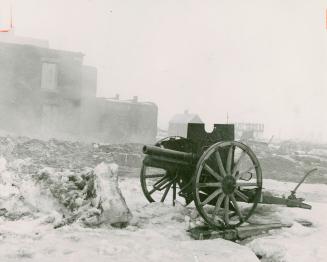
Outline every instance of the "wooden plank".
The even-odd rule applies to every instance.
[[[268,232],[269,230],[282,228],[291,226],[291,224],[272,223],[270,224],[253,224],[239,227],[234,229],[230,229],[222,230],[210,228],[206,226],[198,227],[188,230],[192,238],[196,240],[201,240],[221,238],[226,240],[230,240],[232,241],[244,239],[253,236],[259,235]]]
[[[233,241],[237,239],[237,234],[236,230],[231,229],[227,230],[219,230],[211,229],[207,227],[203,226],[204,227],[197,227],[189,230],[189,232],[192,238],[196,240],[200,240],[215,239],[220,238]]]
[[[273,223],[269,224],[259,224],[243,226],[236,228],[238,239],[243,239],[254,236],[262,234],[268,232],[269,230],[282,228],[283,227],[289,227],[292,225],[288,224],[276,223]]]

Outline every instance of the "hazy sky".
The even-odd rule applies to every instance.
[[[231,122],[248,121],[265,123],[267,135],[318,139],[321,135],[327,141],[327,40],[326,17],[327,0],[225,0],[115,0],[12,0],[15,31],[17,35],[48,39],[51,48],[79,51],[85,53],[85,63],[98,67],[98,96],[112,97],[118,92],[124,100],[138,94],[140,101],[153,101],[159,106],[159,126],[166,127],[170,117],[177,112],[182,112],[186,109],[199,114],[206,123],[225,123],[227,111]],[[8,0],[0,0],[0,2],[8,3]]]

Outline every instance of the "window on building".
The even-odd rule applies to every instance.
[[[45,62],[42,66],[42,74],[41,87],[42,89],[55,90],[57,89],[57,78],[58,74],[57,69],[57,64],[53,63]]]

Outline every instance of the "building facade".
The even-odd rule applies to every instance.
[[[92,123],[92,125],[87,125],[85,134],[88,134],[88,137],[97,137],[100,141],[104,141],[112,143],[135,142],[146,143],[154,143],[157,133],[157,119],[158,111],[157,107],[154,103],[146,102],[138,102],[136,96],[130,100],[108,99],[102,98],[96,98],[95,104],[89,112],[88,119],[82,122],[87,123]]]
[[[259,139],[263,138],[264,130],[264,124],[260,123],[235,123],[235,136],[239,139],[243,140],[252,139]]]
[[[96,98],[97,80],[97,71],[95,67],[83,65],[83,53],[58,50],[47,48],[44,41],[41,41],[39,46],[36,41],[27,41],[25,45],[22,37],[19,42],[15,37],[11,36],[12,42],[8,36],[5,41],[0,41],[0,129],[18,135],[34,136],[47,138],[54,137],[69,139],[87,139],[91,141],[112,142],[151,142],[155,140],[157,128],[157,107],[150,103],[140,103],[134,100],[130,101],[124,101]]]
[[[1,94],[0,101],[0,119],[2,127],[18,134],[34,134],[54,136],[61,135],[74,135],[78,134],[79,118],[79,113],[82,95],[82,67],[83,55],[79,53],[62,51],[28,45],[5,43],[0,43],[0,90]]]

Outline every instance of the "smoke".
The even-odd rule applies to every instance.
[[[155,102],[159,109],[159,127],[167,128],[168,120],[177,112],[182,112],[186,109],[198,114],[207,123],[225,123],[227,111],[231,122],[263,122],[266,127],[266,136],[274,135],[284,138],[295,138],[325,140],[327,130],[324,112],[327,95],[326,90],[326,56],[325,1],[308,2],[303,0],[294,0],[283,3],[270,0],[265,1],[253,0],[245,2],[239,0],[231,1],[168,1],[151,1],[147,0],[122,2],[97,0],[89,1],[70,1],[30,0],[28,1],[14,1],[14,17],[16,33],[49,40],[53,48],[82,51],[85,55],[84,62],[98,67],[98,84],[97,95],[105,97],[111,97],[118,93],[125,99],[137,94],[142,100]],[[61,20],[56,16],[61,13]]]

